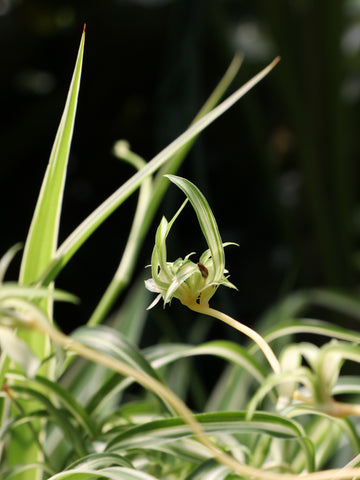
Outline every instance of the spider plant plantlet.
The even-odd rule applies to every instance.
[[[187,198],[169,223],[163,216],[156,233],[155,244],[152,254],[151,264],[152,278],[145,281],[146,289],[159,294],[148,308],[152,308],[162,297],[165,305],[171,302],[172,298],[177,298],[183,304],[192,310],[218,319],[251,338],[261,349],[275,373],[280,373],[280,363],[269,345],[259,333],[229,316],[209,306],[209,302],[220,285],[235,289],[237,288],[229,281],[225,267],[225,260],[224,247],[235,243],[222,243],[220,235],[216,221],[208,203],[204,196],[194,184],[183,178],[173,175],[166,176],[183,191]],[[193,252],[172,262],[167,262],[166,239],[173,224],[188,201],[192,204],[196,214],[205,239],[209,248],[201,255],[198,262],[193,262],[190,258]]]

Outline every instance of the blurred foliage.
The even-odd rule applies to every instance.
[[[359,265],[360,221],[358,156],[360,147],[357,119],[359,112],[360,82],[360,1],[350,0],[329,2],[310,0],[277,1],[205,0],[129,0],[29,1],[0,0],[1,81],[0,140],[1,150],[0,201],[2,206],[1,251],[25,237],[65,98],[72,66],[64,51],[73,52],[85,21],[87,25],[87,42],[77,118],[70,162],[62,221],[61,239],[132,173],[130,167],[119,163],[111,154],[114,141],[126,137],[134,151],[148,159],[184,130],[226,69],[235,51],[244,51],[245,59],[237,85],[248,79],[276,55],[283,57],[281,63],[272,74],[237,106],[201,136],[180,173],[196,183],[208,198],[218,220],[223,240],[238,242],[241,248],[227,251],[227,262],[233,283],[239,287],[239,293],[224,292],[221,301],[227,303],[227,311],[250,322],[283,295],[299,287],[326,286],[356,292]],[[112,276],[126,238],[132,215],[125,214],[135,203],[131,200],[127,207],[120,209],[88,243],[62,274],[58,284],[83,298],[82,316],[70,321],[82,324]],[[179,232],[173,239],[174,258],[192,250],[202,251],[203,245],[190,245],[188,236]],[[170,218],[181,202],[177,192],[169,192],[163,210]],[[153,241],[153,230],[138,262],[139,273],[149,262]],[[196,219],[184,212],[184,219],[191,229]],[[100,244],[106,245],[104,258],[97,258]],[[239,206],[229,209],[228,202]],[[12,208],[6,208],[10,197]],[[87,271],[88,283],[82,276]]]

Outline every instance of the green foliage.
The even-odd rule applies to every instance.
[[[360,362],[360,334],[324,322],[296,317],[310,304],[319,304],[350,315],[360,315],[359,301],[343,294],[322,290],[298,292],[276,305],[262,319],[260,327],[272,327],[263,335],[209,307],[208,303],[220,284],[234,288],[226,277],[224,248],[216,222],[205,196],[190,181],[174,175],[197,135],[231,106],[270,71],[277,60],[216,107],[239,65],[237,58],[190,128],[148,163],[133,153],[125,143],[118,145],[118,155],[131,163],[138,171],[102,204],[58,247],[57,242],[64,183],[76,109],[84,44],[83,34],[68,97],[23,253],[19,283],[5,282],[6,270],[20,246],[14,246],[0,259],[0,377],[2,388],[0,395],[0,476],[4,480],[115,479],[159,479],[190,480],[252,478],[275,480],[293,480],[300,475],[306,480],[352,478],[359,475],[360,378],[342,368]],[[169,223],[163,218],[157,231],[152,259],[152,281],[146,285],[164,297],[165,305],[174,297],[197,312],[215,317],[248,336],[252,341],[241,346],[234,341],[202,340],[197,344],[164,342],[145,348],[140,347],[149,299],[143,284],[133,284],[119,314],[106,325],[100,325],[120,292],[130,279],[138,252],[168,183],[162,176],[169,173],[168,178],[183,190],[195,212],[208,247],[196,264],[187,257],[169,263],[166,248],[167,235],[185,203]],[[77,301],[72,295],[53,288],[52,282],[65,265],[103,221],[139,187],[140,194],[128,242],[114,278],[88,323],[66,336],[54,327],[52,301]],[[212,387],[204,384],[198,362],[200,356],[221,362],[224,367]],[[184,403],[201,390],[205,390],[200,413],[193,414]],[[299,334],[307,334],[307,341],[296,341]],[[176,375],[176,393],[171,390]],[[328,341],[316,344],[319,337]]]

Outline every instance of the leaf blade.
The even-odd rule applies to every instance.
[[[215,278],[219,278],[223,275],[225,267],[225,258],[222,240],[219,231],[215,218],[205,197],[195,185],[187,179],[173,175],[166,175],[171,181],[183,191],[189,200],[193,207],[197,216],[201,229],[211,252],[214,268],[214,274]]]
[[[34,282],[48,265],[53,256],[56,249],[64,187],[67,167],[75,119],[82,67],[85,37],[85,28],[81,39],[74,70],[65,106],[50,156],[49,162],[42,185],[24,249],[20,273],[20,282],[27,284]]]

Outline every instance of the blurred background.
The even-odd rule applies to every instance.
[[[237,242],[241,247],[227,247],[227,267],[239,292],[221,290],[212,303],[251,325],[268,309],[291,292],[316,287],[325,287],[358,295],[359,272],[360,208],[359,198],[360,100],[360,0],[311,0],[103,0],[0,0],[0,149],[1,255],[13,244],[25,238],[66,97],[84,22],[88,25],[78,110],[65,194],[60,242],[101,202],[133,173],[131,167],[117,160],[111,152],[115,140],[127,139],[134,151],[149,160],[187,127],[227,68],[236,51],[244,53],[246,59],[228,93],[236,89],[278,55],[283,59],[275,70],[250,93],[201,135],[178,173],[197,184],[207,198],[217,219],[223,240]],[[60,275],[57,285],[81,297],[81,307],[61,307],[56,318],[65,331],[85,323],[117,267],[128,232],[136,196],[120,208],[86,244]],[[170,257],[177,258],[195,250],[200,253],[206,248],[190,207],[186,209],[170,239]],[[174,319],[169,337],[186,338],[186,312],[174,302],[171,314]],[[174,186],[169,191],[157,216],[171,218],[183,199]],[[142,249],[134,279],[144,275],[144,267],[150,260],[156,223]],[[153,322],[163,326],[166,313],[159,306],[151,312]],[[233,335],[227,327],[218,327],[210,334],[225,337]],[[16,261],[9,275],[16,279]]]

